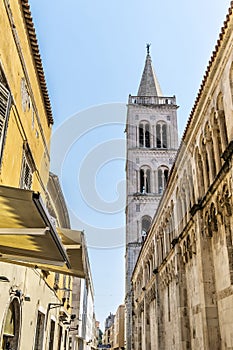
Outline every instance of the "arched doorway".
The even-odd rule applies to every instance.
[[[7,311],[4,326],[2,344],[2,349],[5,350],[18,350],[20,331],[20,304],[18,298],[15,297],[11,302]]]

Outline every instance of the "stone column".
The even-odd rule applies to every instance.
[[[144,172],[144,192],[143,190],[144,193],[148,191],[146,191],[147,189],[146,190],[147,185],[146,187],[147,181],[147,175],[145,169]]]
[[[155,125],[152,125],[153,135],[153,148],[156,148],[156,140],[155,129]]]
[[[139,194],[140,190],[140,171],[138,170],[136,170],[136,192],[138,192]]]
[[[137,220],[137,241],[140,242],[140,222],[141,221]]]
[[[188,286],[187,285],[186,272],[184,262],[182,256],[180,248],[179,251],[177,255],[177,263],[178,279],[179,283],[177,285],[177,290],[176,288],[177,296],[177,301],[179,325],[179,333],[180,342],[179,349],[190,349],[191,340],[190,333],[189,313],[188,304],[188,295],[187,290]]]
[[[197,223],[197,232],[201,238],[199,238],[200,246],[200,276],[201,285],[200,286],[200,296],[203,292],[203,305],[201,310],[203,322],[203,338],[204,340],[203,349],[209,350],[216,349],[221,349],[221,341],[219,324],[218,309],[218,305],[216,285],[216,281],[214,260],[213,250],[212,239],[209,234],[210,230],[212,232],[212,228],[210,228],[209,216],[203,218],[203,214],[204,213],[200,212],[196,221]],[[213,232],[213,234],[220,234],[217,232]]]
[[[153,125],[152,127],[149,123],[149,130],[150,136],[149,134],[150,142],[150,148],[153,148]]]
[[[154,183],[154,173],[151,169],[150,175],[151,179],[150,177],[150,185],[151,191],[149,192],[154,193],[155,191],[155,190],[154,186],[155,188]]]
[[[167,124],[167,147],[168,149],[172,148],[172,142],[173,144],[172,139],[171,132],[171,128],[169,124]]]
[[[148,300],[146,294],[144,296],[144,329],[146,349],[144,350],[151,350],[151,331],[150,326],[151,328],[150,311],[150,300]]]

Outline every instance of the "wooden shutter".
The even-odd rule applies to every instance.
[[[0,160],[1,162],[2,156],[4,143],[5,139],[6,129],[7,126],[9,113],[11,101],[11,96],[9,91],[1,82],[0,85]]]

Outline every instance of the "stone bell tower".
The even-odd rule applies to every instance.
[[[176,97],[167,97],[163,95],[158,81],[153,68],[150,53],[150,45],[147,43],[147,52],[145,64],[137,95],[133,96],[129,95],[126,126],[127,142],[126,177],[127,183],[126,196],[126,252],[125,256],[126,278],[126,301],[127,323],[126,327],[127,341],[127,350],[131,350],[131,329],[132,315],[131,292],[131,277],[142,245],[145,239],[168,179],[169,173],[177,152],[178,146],[177,113]]]

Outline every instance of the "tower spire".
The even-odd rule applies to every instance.
[[[154,71],[150,54],[150,46],[152,45],[147,43],[146,46],[147,50],[147,54],[144,68],[141,80],[138,91],[138,96],[163,96],[159,83]]]

